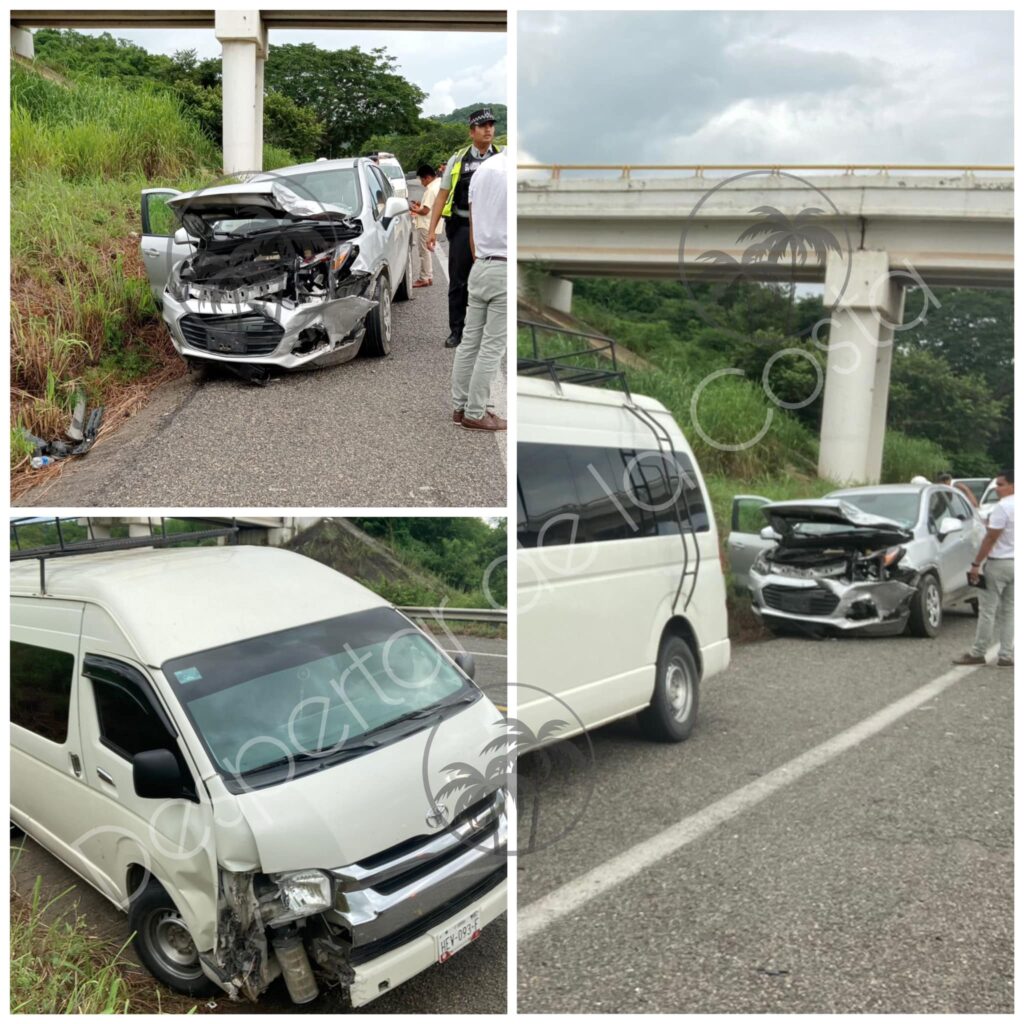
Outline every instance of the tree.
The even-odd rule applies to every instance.
[[[314,114],[324,127],[322,143],[328,157],[355,156],[364,151],[368,140],[375,134],[411,134],[418,125],[420,105],[426,96],[420,89],[397,73],[395,60],[381,47],[367,52],[354,47],[333,51],[323,50],[311,43],[272,46],[265,68],[265,84]]]
[[[483,101],[478,101],[459,108],[446,115],[435,115],[430,119],[441,123],[461,125],[464,129],[468,128],[468,118],[471,113],[479,109],[490,109],[495,116],[495,135],[505,135],[508,131],[507,106],[501,103],[490,103]]]

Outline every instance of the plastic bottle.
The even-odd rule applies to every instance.
[[[56,460],[50,456],[34,456],[31,460],[32,467],[36,469],[43,468],[53,464]]]

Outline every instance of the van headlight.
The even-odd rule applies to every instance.
[[[273,914],[268,924],[277,924],[322,912],[330,908],[332,901],[332,885],[330,877],[323,871],[312,869],[299,871],[271,874],[269,878],[278,888],[278,898],[272,901],[276,905],[271,909],[281,911]]]

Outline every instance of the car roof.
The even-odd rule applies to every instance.
[[[836,497],[857,494],[915,493],[919,494],[928,487],[943,486],[945,485],[926,484],[900,483],[898,484],[886,484],[836,489],[830,492],[826,497]]]
[[[172,658],[276,631],[389,604],[384,599],[343,574],[298,553],[279,548],[242,545],[155,550],[149,549],[96,553],[46,560],[46,597],[95,603],[109,611],[145,663],[155,667]],[[30,559],[11,564],[11,591],[14,596],[39,596],[40,573],[37,561]]]

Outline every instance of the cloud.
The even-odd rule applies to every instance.
[[[1008,13],[928,12],[735,12],[521,13],[519,20],[519,141],[542,162],[621,163],[751,162],[816,163],[1012,162],[1012,16]]]

